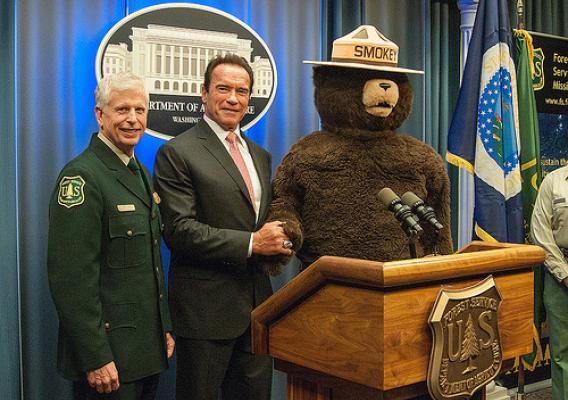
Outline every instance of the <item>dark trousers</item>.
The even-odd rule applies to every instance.
[[[133,382],[125,383],[121,382],[118,390],[110,393],[99,393],[88,384],[87,380],[73,382],[74,399],[77,400],[154,400],[156,395],[159,381],[159,374],[156,374]]]
[[[260,356],[251,354],[250,339],[250,332],[248,331],[239,338],[228,340],[198,340],[180,337],[176,337],[176,400],[218,400],[220,392],[223,400],[270,400],[271,394],[272,372],[272,358],[268,356]]]

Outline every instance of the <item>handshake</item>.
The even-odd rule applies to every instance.
[[[279,255],[291,256],[293,252],[292,248],[293,244],[285,230],[285,222],[277,221],[273,221],[267,223],[257,231],[253,233],[252,253],[268,256]]]

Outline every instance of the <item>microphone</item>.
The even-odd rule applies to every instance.
[[[389,188],[384,188],[378,192],[378,199],[394,214],[395,218],[400,222],[407,235],[413,236],[424,231],[418,222],[418,218],[413,213],[408,205],[401,203],[401,199]]]
[[[437,220],[435,213],[432,207],[426,205],[417,195],[410,191],[403,194],[401,198],[403,203],[411,208],[411,209],[418,217],[420,221],[427,222],[437,231],[443,229],[443,225]]]

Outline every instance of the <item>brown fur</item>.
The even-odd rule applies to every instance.
[[[449,180],[442,159],[432,147],[416,139],[394,132],[411,112],[413,92],[405,74],[331,67],[315,67],[314,77],[316,106],[322,121],[323,130],[306,136],[291,148],[276,171],[273,183],[274,198],[269,219],[286,221],[286,230],[294,244],[294,250],[306,266],[322,255],[332,255],[384,261],[409,258],[407,237],[392,214],[378,201],[378,192],[385,187],[391,187],[399,196],[408,191],[412,191],[435,209],[438,219],[444,226],[438,242],[438,250],[445,255],[452,252],[449,224]],[[367,79],[389,78],[399,84],[400,100],[386,119],[367,114],[361,102],[362,90]],[[425,230],[417,242],[418,257],[434,251],[435,234],[423,223]],[[270,274],[279,274],[288,257],[274,257],[263,259],[263,269]]]

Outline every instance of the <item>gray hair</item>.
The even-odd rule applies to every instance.
[[[141,89],[145,93],[146,105],[149,105],[149,94],[145,87],[144,79],[130,72],[121,72],[119,73],[106,75],[99,81],[95,90],[95,96],[96,106],[102,109],[108,102],[112,91],[116,90]]]

